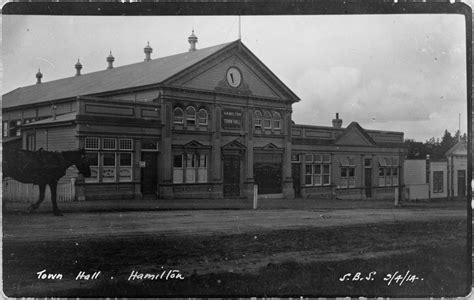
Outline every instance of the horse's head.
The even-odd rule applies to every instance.
[[[90,177],[91,173],[90,164],[86,156],[86,153],[84,149],[79,149],[81,150],[77,151],[77,155],[74,161],[74,163],[78,170],[80,174],[81,174],[85,177]]]

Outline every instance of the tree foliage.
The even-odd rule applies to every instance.
[[[463,141],[467,141],[467,136],[465,132],[462,136],[459,130],[453,135],[446,129],[441,139],[438,137],[432,137],[423,143],[410,139],[405,140],[404,145],[407,152],[407,159],[425,159],[427,155],[430,155],[430,159],[435,160],[445,159],[445,153],[460,140]]]

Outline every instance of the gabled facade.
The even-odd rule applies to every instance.
[[[453,199],[458,197],[462,197],[467,195],[467,188],[468,184],[467,179],[467,172],[468,168],[467,163],[467,141],[460,141],[447,151],[445,155],[447,159],[447,182],[448,198]]]

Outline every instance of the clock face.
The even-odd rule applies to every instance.
[[[237,68],[233,67],[232,67],[228,69],[227,74],[227,80],[228,84],[232,87],[237,87],[241,84],[242,78],[242,76],[240,72]]]

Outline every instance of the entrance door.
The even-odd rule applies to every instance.
[[[241,160],[239,155],[224,155],[224,184],[223,189],[224,197],[236,197],[240,196],[240,160]]]
[[[465,181],[466,183],[466,171],[464,170],[458,170],[457,173],[458,174],[457,178],[458,192],[458,196],[465,196],[466,192]]]
[[[142,156],[141,160],[145,162],[145,167],[141,168],[141,191],[143,195],[156,195],[157,187],[157,152],[142,152]]]
[[[372,169],[370,168],[366,168],[364,169],[365,175],[365,195],[367,198],[371,198],[372,196]]]
[[[301,195],[300,176],[300,165],[299,163],[297,164],[292,164],[292,175],[294,192],[296,197],[300,197]]]
[[[372,164],[372,160],[369,158],[365,158],[364,161],[364,173],[365,191],[365,195],[367,198],[371,198],[372,196],[372,167],[371,169]]]

